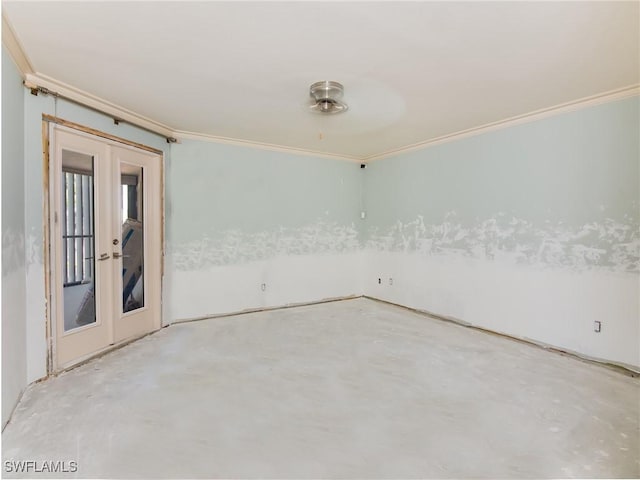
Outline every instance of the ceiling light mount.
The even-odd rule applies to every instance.
[[[310,85],[310,96],[313,102],[310,108],[312,112],[324,114],[334,114],[344,112],[348,110],[348,105],[341,101],[344,93],[344,88],[342,84],[334,81],[320,81]]]

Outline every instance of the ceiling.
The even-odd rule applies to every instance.
[[[639,2],[190,2],[119,2],[22,2],[4,1],[2,10],[36,75],[57,80],[167,126],[180,138],[185,132],[364,159],[454,133],[639,83]],[[309,84],[321,80],[333,80],[343,83],[348,112],[325,117],[308,111]]]

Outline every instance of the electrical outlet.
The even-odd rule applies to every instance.
[[[381,278],[378,278],[378,284],[379,284],[383,283],[381,282]]]
[[[393,278],[390,277],[389,280],[389,285],[393,285]]]
[[[261,285],[261,289],[263,292],[266,291],[266,283],[262,283]]]
[[[601,332],[601,322],[599,321],[594,321],[594,332],[599,333]]]

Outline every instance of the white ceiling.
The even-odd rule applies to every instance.
[[[639,83],[639,2],[189,2],[4,2],[3,10],[35,72],[87,92],[180,131],[336,154],[356,158],[365,158],[449,134]],[[333,116],[321,116],[307,112],[308,86],[319,79],[343,82],[349,112]]]

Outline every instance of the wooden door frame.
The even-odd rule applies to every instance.
[[[104,132],[54,116],[42,114],[43,170],[43,222],[45,302],[45,331],[47,347],[46,369],[48,376],[76,367],[96,357],[123,346],[158,330],[163,326],[163,307],[165,246],[165,188],[164,151]],[[58,370],[56,363],[56,335],[54,321],[61,321],[54,318],[55,313],[52,307],[55,303],[55,295],[52,259],[54,258],[51,246],[53,221],[51,195],[53,194],[50,182],[53,175],[51,157],[51,134],[55,125],[61,126],[94,139],[98,138],[101,141],[131,148],[158,155],[160,163],[160,220],[160,279],[159,318],[151,331],[134,338],[112,345],[81,358],[72,365]]]

